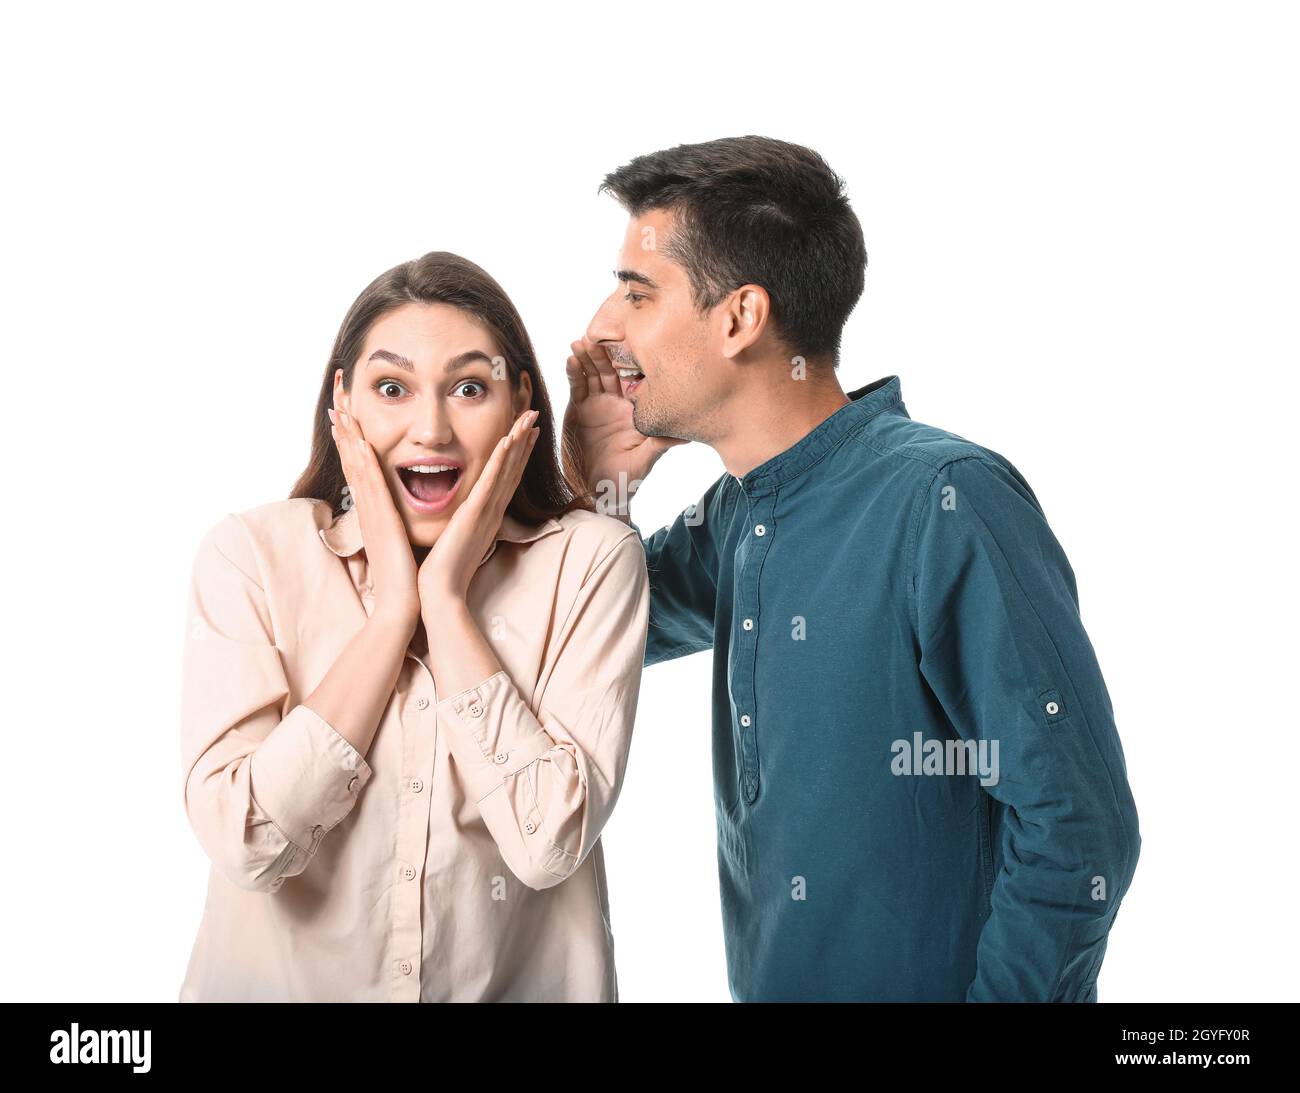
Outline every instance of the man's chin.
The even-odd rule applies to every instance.
[[[632,423],[639,433],[648,438],[683,439],[672,426],[665,422],[651,410],[634,401],[633,406]]]
[[[631,399],[633,408],[632,413],[632,424],[641,435],[648,437],[656,435],[653,431],[655,426],[651,416],[641,403]]]

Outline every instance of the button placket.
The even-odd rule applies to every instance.
[[[737,546],[734,580],[734,617],[739,618],[739,628],[733,627],[729,652],[729,687],[735,711],[740,747],[740,788],[746,803],[752,803],[757,795],[759,783],[759,764],[756,733],[756,659],[758,634],[756,620],[760,614],[759,578],[765,557],[774,538],[775,522],[774,516],[775,492],[761,489],[747,494],[750,533]]]
[[[397,782],[409,791],[398,794],[395,878],[391,901],[391,951],[399,974],[394,977],[392,996],[393,1001],[419,1001],[424,936],[422,886],[428,847],[431,794],[423,793],[424,784],[432,779],[436,754],[436,719],[431,729],[426,711],[436,699],[431,672],[419,658],[408,651],[394,696],[401,730],[401,765]],[[426,694],[411,695],[416,689],[433,691],[432,701]]]

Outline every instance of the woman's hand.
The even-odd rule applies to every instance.
[[[341,380],[339,373],[335,381],[335,407],[328,411],[332,424],[331,432],[336,444],[351,497],[357,510],[375,599],[375,614],[409,626],[412,634],[420,617],[420,602],[417,584],[417,569],[409,538],[374,450],[365,439],[356,420],[338,408]]]
[[[483,556],[495,538],[508,505],[516,490],[540,430],[532,427],[539,411],[529,410],[519,416],[508,433],[499,441],[482,474],[465,500],[456,510],[418,570],[418,592],[421,612],[426,620],[435,619],[445,607],[465,599],[471,581]]]

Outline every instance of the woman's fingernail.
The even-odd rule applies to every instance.
[[[329,418],[332,423],[336,423],[335,411],[331,408],[332,409],[327,409],[327,414]]]

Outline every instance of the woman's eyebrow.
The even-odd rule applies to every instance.
[[[475,363],[481,361],[491,365],[495,360],[482,350],[467,350],[448,360],[444,367],[445,373],[449,374],[463,369]]]
[[[468,350],[449,359],[444,366],[444,372],[448,374],[461,370],[476,362],[480,361],[492,364],[494,359],[481,350]],[[415,367],[410,360],[399,354],[383,349],[378,349],[371,354],[367,362],[383,361],[408,372],[414,373]]]
[[[378,360],[383,361],[408,372],[414,372],[415,368],[412,362],[403,356],[383,349],[378,349],[371,354],[367,363],[372,363]]]

